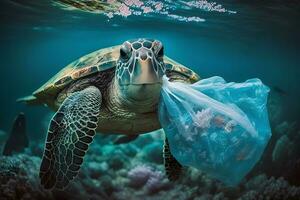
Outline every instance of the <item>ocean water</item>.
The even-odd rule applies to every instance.
[[[300,183],[292,178],[300,168],[299,147],[300,91],[300,56],[300,4],[296,1],[271,0],[263,1],[249,0],[245,1],[221,0],[215,2],[205,1],[143,1],[143,4],[138,6],[139,1],[123,1],[124,13],[119,7],[105,12],[93,8],[81,9],[67,3],[76,1],[67,1],[1,0],[0,5],[0,24],[1,28],[0,47],[0,89],[1,93],[0,106],[0,129],[7,133],[11,131],[13,121],[18,112],[24,112],[27,120],[27,132],[29,139],[43,145],[49,119],[52,113],[45,107],[31,107],[16,102],[17,98],[30,94],[70,62],[84,55],[101,48],[117,45],[128,39],[146,37],[159,39],[164,45],[166,55],[192,69],[202,77],[221,76],[227,81],[242,82],[251,78],[259,78],[271,88],[270,115],[272,129],[275,134],[260,164],[254,172],[250,183],[244,187],[249,188],[238,195],[242,196],[251,190],[255,192],[263,190],[254,183],[263,181],[268,185],[280,184],[287,192],[290,186],[282,186],[286,184],[296,185]],[[162,180],[152,184],[160,188],[153,193],[131,187],[127,190],[135,193],[132,199],[150,198],[159,199],[167,196],[168,192],[175,194],[183,188],[190,189],[186,196],[179,197],[185,199],[209,199],[222,193],[220,198],[235,199],[240,197],[232,194],[234,189],[222,189],[218,186],[207,185],[202,175],[197,175],[199,180],[188,181],[191,185],[161,185]],[[100,185],[107,181],[112,185],[108,193],[105,189],[103,194],[95,193],[94,198],[124,199],[127,194],[119,188],[116,181],[121,174],[129,170],[129,162],[139,163],[139,158],[148,160],[159,173],[146,168],[155,178],[163,170],[161,161],[154,156],[154,162],[142,156],[133,156],[129,153],[121,168],[116,167],[116,172],[112,171],[103,179],[99,178],[99,182],[89,179],[91,184]],[[163,140],[154,134],[134,142],[129,148],[158,152],[161,148]],[[120,152],[128,147],[106,146],[105,152]],[[146,149],[142,148],[149,141],[155,141],[158,137],[160,142],[155,142]],[[290,155],[289,160],[295,160],[283,165],[285,155]],[[95,191],[87,188],[93,187],[80,184],[87,191]],[[286,171],[291,170],[293,165],[295,172],[287,175]],[[105,138],[100,144],[109,143],[109,138]],[[92,198],[86,195],[90,192],[85,192],[81,197]],[[291,149],[280,148],[289,144]],[[279,155],[274,151],[280,147]],[[103,160],[108,156],[104,153]],[[60,194],[67,198],[71,196]],[[275,160],[279,156],[279,161]]]

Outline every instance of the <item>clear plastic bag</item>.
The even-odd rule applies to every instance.
[[[229,185],[234,185],[240,182],[243,177],[249,172],[260,158],[269,139],[271,134],[266,106],[269,88],[262,83],[259,79],[252,79],[242,83],[226,83],[222,77],[214,77],[205,79],[191,85],[178,82],[169,82],[165,77],[161,94],[161,100],[159,106],[159,116],[161,124],[167,136],[172,154],[182,165],[194,167],[203,171],[215,178]]]

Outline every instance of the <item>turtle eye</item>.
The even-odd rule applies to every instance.
[[[130,52],[126,49],[123,47],[121,48],[120,49],[120,58],[124,60],[128,60],[130,57]]]
[[[159,57],[163,57],[164,53],[164,48],[162,46],[161,48],[157,54]]]
[[[164,49],[165,48],[161,47],[157,54],[158,57],[161,58],[164,56]]]

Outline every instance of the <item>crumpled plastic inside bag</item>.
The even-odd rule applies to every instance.
[[[193,84],[188,84],[177,82],[169,82],[165,76],[164,80],[159,107],[159,116],[161,124],[165,132],[169,142],[171,152],[180,164],[197,168],[228,185],[237,185],[249,171],[250,171],[260,158],[271,136],[267,110],[266,106],[269,88],[262,83],[259,79],[250,79],[243,83],[226,83],[224,79],[220,77],[214,77],[201,80]]]

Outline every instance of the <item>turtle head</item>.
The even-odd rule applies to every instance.
[[[157,100],[159,96],[162,83],[162,78],[165,73],[165,68],[163,59],[164,53],[164,49],[162,44],[160,41],[152,39],[136,39],[126,41],[121,45],[120,50],[120,56],[116,68],[116,81],[118,85],[121,90],[122,95],[126,97],[126,99],[130,99],[142,102],[143,101],[150,101]]]
[[[120,56],[117,65],[117,77],[120,84],[124,85],[137,84],[135,85],[144,84],[151,84],[162,83],[162,77],[165,71],[163,59],[164,53],[163,46],[161,42],[157,40],[147,39],[136,39],[126,41],[121,45],[120,50]]]

